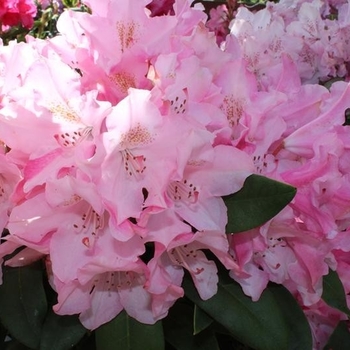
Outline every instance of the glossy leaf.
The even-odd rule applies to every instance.
[[[246,231],[259,226],[271,219],[276,215],[294,198],[296,191],[295,187],[258,175],[251,175],[246,180],[242,189],[236,193],[223,197],[228,210],[228,222],[226,229],[226,233],[236,233]]]
[[[47,317],[43,326],[40,346],[40,350],[64,350],[68,349],[77,344],[79,340],[83,337],[87,330],[83,327],[79,320],[78,316],[62,316],[58,315],[53,312],[50,312]]]
[[[209,327],[213,322],[213,319],[206,313],[200,308],[196,305],[195,304],[194,311],[193,331],[194,335],[198,334]]]
[[[8,330],[12,337],[16,339],[21,343],[33,349],[38,349],[40,341],[42,325],[47,311],[47,302],[43,284],[42,266],[40,262],[28,266],[15,268],[3,267],[3,283],[0,287],[0,318],[1,322]]]
[[[347,325],[345,321],[341,321],[336,328],[328,341],[327,345],[325,346],[324,350],[349,350],[350,348],[350,333]]]
[[[284,286],[275,284],[270,284],[268,287],[268,291],[272,293],[274,297],[276,302],[283,313],[288,329],[289,333],[288,349],[291,350],[308,349],[312,349],[312,335],[310,327],[306,317],[300,306],[292,295]]]
[[[123,311],[114,319],[108,323],[99,327],[96,331],[96,350],[114,350],[118,349],[129,350],[143,350],[147,349],[158,350],[164,350],[164,340],[162,324],[160,321],[153,325],[142,324],[129,316]]]
[[[218,285],[218,292],[210,299],[205,301],[201,300],[190,278],[186,277],[183,284],[185,291],[185,295],[207,313],[216,321],[226,328],[237,340],[257,350],[268,350],[275,349],[282,350],[289,349],[290,334],[289,325],[278,302],[271,291],[265,290],[258,302],[254,302],[243,293],[239,284],[233,281],[229,283],[220,281]]]
[[[329,274],[323,277],[323,290],[322,299],[329,305],[349,315],[350,317],[350,311],[347,306],[346,297],[343,285],[336,271],[329,270]]]
[[[194,335],[193,322],[194,309],[192,305],[180,299],[176,303],[170,310],[169,315],[163,320],[165,340],[175,349],[178,350],[220,350],[214,333],[210,328],[200,334]]]

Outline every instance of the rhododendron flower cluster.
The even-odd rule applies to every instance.
[[[257,173],[291,184],[298,189],[296,196],[289,206],[268,223],[257,229],[230,237],[232,253],[240,265],[250,276],[238,277],[232,274],[247,294],[257,301],[269,281],[284,284],[301,303],[312,326],[315,348],[323,348],[334,328],[341,319],[347,319],[346,315],[329,307],[320,300],[322,293],[322,278],[331,269],[338,271],[345,288],[345,293],[349,293],[343,258],[349,256],[349,170],[347,164],[349,149],[347,138],[346,112],[350,105],[350,92],[348,82],[335,82],[329,90],[315,82],[324,82],[332,78],[347,77],[348,45],[339,35],[348,28],[342,15],[348,11],[349,4],[314,1],[302,2],[294,1],[292,8],[284,1],[277,4],[268,3],[266,9],[254,13],[242,7],[231,24],[231,33],[226,39],[226,51],[236,56],[237,67],[228,70],[232,75],[224,84],[233,86],[224,100],[224,107],[233,127],[233,144],[252,155]],[[329,15],[331,10],[336,11],[339,20],[330,20]],[[238,79],[240,84],[233,83],[234,79]]]
[[[302,82],[316,83],[320,80],[325,82],[331,77],[348,77],[349,45],[347,38],[349,34],[349,5],[347,1],[319,1],[311,0],[303,1],[292,1],[283,1],[276,3],[268,2],[266,8],[254,13],[243,7],[240,7],[234,20],[230,25],[232,34],[239,42],[242,52],[248,62],[250,70],[255,72],[261,82],[267,87],[271,78],[269,73],[279,64],[282,53],[288,54],[296,64]]]
[[[215,39],[201,24],[206,18],[200,7],[191,9],[188,1],[177,1],[173,16],[152,17],[142,1],[134,0],[127,3],[90,1],[91,14],[66,12],[60,17],[58,25],[62,35],[44,42],[36,40],[2,47],[1,56],[4,63],[1,88],[2,93],[0,138],[9,150],[4,156],[2,196],[4,208],[10,215],[2,219],[2,229],[5,225],[10,233],[3,245],[3,255],[20,246],[27,248],[6,263],[13,266],[46,255],[51,284],[58,294],[58,302],[54,309],[59,314],[79,314],[84,326],[92,330],[115,317],[122,309],[141,322],[152,323],[166,316],[169,308],[184,293],[181,284],[185,268],[189,271],[202,298],[207,299],[216,293],[218,276],[215,264],[206,258],[201,249],[210,249],[227,268],[239,274],[238,266],[228,252],[229,246],[225,233],[227,219],[226,208],[221,197],[239,190],[247,176],[253,172],[253,161],[248,154],[230,145],[228,120],[220,108],[223,97],[215,80],[221,72],[220,62],[228,59],[216,46]],[[142,257],[150,251],[155,251],[148,261]],[[75,37],[68,33],[71,27],[75,27]],[[213,54],[208,58],[202,54],[208,50]],[[197,80],[188,80],[188,76],[195,76]],[[98,22],[99,34],[94,30]]]
[[[269,281],[284,285],[300,303],[311,325],[315,349],[322,349],[339,320],[346,319],[346,314],[327,305],[321,299],[323,278],[331,269],[338,272],[346,293],[350,293],[349,274],[350,187],[349,174],[350,144],[344,114],[350,106],[350,85],[344,81],[335,82],[329,89],[318,83],[337,77],[346,79],[349,50],[346,39],[349,4],[344,1],[290,1],[281,1],[255,13],[241,6],[230,26],[231,30],[220,49],[214,34],[205,26],[207,18],[201,5],[190,6],[192,1],[177,0],[173,3],[142,0],[114,1],[87,0],[91,12],[64,11],[58,22],[59,36],[45,40],[28,37],[26,43],[14,43],[0,47],[0,157],[0,228],[9,231],[0,247],[2,259],[20,247],[25,247],[4,263],[17,267],[44,257],[50,283],[59,296],[53,311],[61,315],[78,314],[83,325],[92,330],[111,320],[123,310],[140,322],[152,324],[166,316],[170,308],[184,293],[182,282],[185,271],[189,273],[202,299],[207,300],[217,292],[217,266],[204,252],[211,251],[253,300],[258,300]],[[285,209],[261,227],[233,235],[226,235],[227,209],[221,197],[240,191],[247,176],[256,173],[297,187],[297,195]],[[330,18],[335,10],[338,18]]]

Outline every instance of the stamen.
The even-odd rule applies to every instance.
[[[80,128],[69,132],[65,132],[60,134],[57,134],[54,136],[58,143],[63,147],[68,148],[73,147],[80,143],[88,138],[92,131],[92,127],[83,127],[85,128]]]
[[[174,99],[170,100],[170,104],[172,111],[176,114],[183,114],[186,112],[187,104],[187,99],[185,98],[181,98],[178,96],[177,95]]]
[[[170,250],[169,255],[170,259],[177,265],[179,265],[185,268],[189,271],[196,275],[200,274],[204,271],[204,267],[200,267],[202,268],[196,267],[194,271],[189,265],[187,261],[188,258],[197,258],[197,255],[196,250],[190,250],[187,245],[177,247]]]
[[[269,162],[267,158],[268,155],[266,154],[262,154],[264,155],[254,155],[253,157],[253,161],[256,168],[257,173],[261,174],[266,172],[269,164]]]
[[[192,183],[185,179],[181,180],[183,181],[175,181],[169,184],[167,191],[168,194],[171,199],[175,201],[186,201],[191,203],[195,203],[197,201],[199,192],[198,191],[197,187]]]
[[[124,168],[126,172],[129,176],[133,176],[137,178],[145,171],[146,167],[145,162],[146,162],[146,158],[142,155],[138,156],[134,156],[130,150],[128,149],[124,149],[126,150],[121,151],[124,164]]]
[[[104,216],[99,214],[89,205],[86,211],[83,212],[80,218],[80,222],[73,223],[74,232],[85,235],[82,239],[82,243],[88,248],[92,247],[98,235],[98,232],[104,228]]]

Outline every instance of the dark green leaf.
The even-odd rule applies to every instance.
[[[208,327],[213,323],[213,319],[200,308],[196,305],[195,304],[194,311],[193,334],[195,335],[206,329]]]
[[[32,349],[37,349],[39,345],[40,341],[42,324],[47,311],[47,302],[43,284],[42,267],[40,262],[28,266],[16,268],[3,267],[3,283],[0,287],[0,319],[2,323],[8,330],[12,337]]]
[[[0,349],[9,350],[27,350],[31,349],[15,340],[11,340],[11,341],[6,342],[6,346],[4,348],[0,348]]]
[[[350,348],[350,333],[347,325],[345,321],[341,321],[336,328],[328,341],[327,345],[325,346],[324,350],[349,350]]]
[[[164,350],[164,340],[162,324],[160,321],[153,325],[149,325],[143,324],[130,317],[123,311],[114,319],[96,330],[96,350],[143,350],[147,349],[158,350]]]
[[[74,346],[84,335],[86,333],[86,329],[82,325],[79,320],[78,316],[61,316],[57,315],[53,312],[50,312],[47,317],[45,321],[43,326],[40,346],[40,350],[66,350]]]
[[[96,350],[95,337],[95,332],[88,332],[83,338],[74,348],[74,350]]]
[[[185,290],[185,295],[207,313],[215,320],[222,325],[238,340],[244,344],[258,350],[282,350],[289,349],[288,343],[289,341],[289,326],[285,319],[283,313],[275,299],[273,294],[269,290],[265,290],[258,302],[254,302],[243,293],[239,284],[233,281],[229,284],[219,282],[217,294],[208,300],[204,301],[200,298],[190,278],[188,276],[184,279],[183,286]]]
[[[324,82],[322,82],[322,85],[326,87],[329,91],[330,89],[334,83],[340,81],[344,81],[344,78],[339,77],[336,77],[332,78]]]
[[[312,335],[310,327],[304,313],[299,305],[289,291],[281,285],[271,284],[268,287],[268,289],[273,295],[280,309],[283,313],[289,332],[288,350],[298,350],[302,349],[311,350],[312,348]]]
[[[194,310],[193,306],[180,299],[176,303],[170,310],[168,316],[163,320],[165,340],[176,350],[219,350],[219,347],[213,331],[209,329],[197,335],[193,335],[193,322],[192,322]]]
[[[347,306],[346,298],[344,288],[340,279],[336,271],[329,270],[329,274],[323,277],[323,290],[322,299],[329,305],[349,315],[350,317],[350,311]]]
[[[2,349],[5,347],[4,343],[5,345],[5,340],[8,332],[7,331],[0,322],[0,349]]]
[[[350,108],[347,108],[344,113],[344,120],[345,118],[343,125],[344,126],[349,126],[350,124]]]
[[[226,233],[236,233],[246,231],[259,226],[271,219],[277,214],[292,200],[296,193],[296,189],[289,185],[258,175],[251,175],[246,180],[241,190],[223,198],[228,209],[228,222],[226,229]]]

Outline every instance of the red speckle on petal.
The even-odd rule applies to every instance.
[[[196,270],[195,274],[197,275],[203,272],[204,270],[204,268],[196,268]]]
[[[90,247],[90,242],[88,237],[84,237],[82,240],[82,242],[86,247]]]

